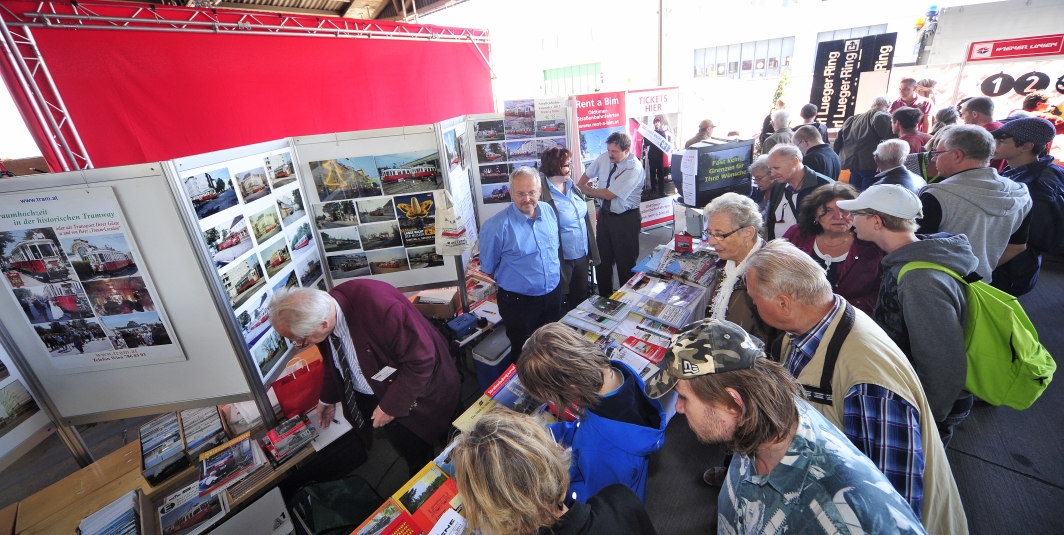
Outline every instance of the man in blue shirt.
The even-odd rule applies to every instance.
[[[480,250],[481,270],[494,278],[499,287],[497,298],[500,314],[506,326],[506,332],[511,345],[511,360],[516,363],[525,342],[538,327],[559,320],[563,292],[560,284],[559,229],[556,214],[549,204],[540,201],[541,185],[538,173],[530,167],[520,166],[511,173],[509,182],[512,204],[483,223],[480,236]]]
[[[800,397],[800,387],[779,364],[764,358],[763,345],[732,322],[707,318],[677,336],[662,363],[662,370],[646,384],[646,394],[655,399],[675,388],[678,395],[675,411],[686,415],[689,426],[703,443],[720,443],[735,453],[730,463],[724,488],[718,497],[718,525],[721,533],[863,533],[920,535],[926,533],[912,509],[875,466],[837,428]]]
[[[621,285],[630,277],[638,259],[641,222],[640,208],[641,194],[645,180],[645,175],[641,163],[631,152],[631,138],[623,132],[615,132],[607,138],[607,151],[594,160],[587,168],[577,185],[586,195],[600,200],[599,216],[596,229],[597,241],[601,262],[596,268],[599,295],[609,297],[614,292],[613,281],[613,270],[615,265]],[[591,178],[599,179],[601,188],[591,187],[588,183]],[[600,183],[605,176],[605,183]]]

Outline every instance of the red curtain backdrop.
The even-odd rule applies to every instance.
[[[170,159],[286,137],[431,123],[459,115],[494,111],[489,69],[474,44],[443,42],[133,31],[33,29],[37,43],[96,168]]]

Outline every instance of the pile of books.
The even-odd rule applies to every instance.
[[[200,474],[198,486],[200,497],[213,493],[219,492],[245,478],[263,466],[267,460],[258,443],[250,438],[250,433],[244,433],[225,443],[202,454],[199,459],[200,469]]]
[[[156,485],[190,465],[190,459],[186,454],[177,413],[168,413],[149,421],[140,428],[140,441],[142,457],[142,475],[149,484]]]
[[[601,336],[608,336],[617,328],[620,323],[628,314],[629,305],[623,302],[599,296],[592,296],[580,304],[562,318],[562,322],[572,327]]]
[[[411,535],[415,534],[430,535],[457,535],[464,532],[465,522],[461,516],[462,502],[452,477],[433,462],[428,464],[390,498],[368,519],[353,532],[358,534],[369,533],[380,535]]]
[[[80,535],[132,535],[153,535],[155,531],[153,522],[145,524],[141,522],[142,516],[145,507],[150,512],[151,504],[139,489],[130,492],[85,518],[80,522],[76,532]]]
[[[186,451],[190,459],[197,459],[200,454],[225,442],[228,438],[225,432],[216,406],[180,411],[178,415],[180,420],[185,443]]]
[[[305,414],[292,418],[281,423],[278,427],[267,432],[266,436],[262,438],[262,446],[270,461],[275,467],[286,461],[310,444],[317,438],[318,434],[316,429],[310,420]]]
[[[653,250],[650,255],[637,264],[635,269],[639,271],[656,274],[665,277],[673,277],[685,280],[703,286],[708,286],[716,272],[715,265],[719,255],[707,244],[703,241],[690,252],[684,253],[678,252],[668,245],[660,245]]]
[[[496,407],[502,406],[524,414],[532,414],[541,412],[546,408],[546,404],[532,397],[521,384],[515,367],[512,363],[495,382],[486,390],[484,394],[453,422],[454,427],[464,432],[470,431],[477,421],[485,414]]]
[[[200,496],[198,482],[194,482],[189,485],[166,497],[158,509],[159,526],[163,535],[197,535],[216,523],[228,513],[229,507],[225,491]]]

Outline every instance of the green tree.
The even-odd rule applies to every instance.
[[[219,235],[218,230],[214,228],[210,228],[204,232],[204,238],[208,245],[209,246],[213,246],[219,239]]]
[[[219,178],[215,180],[214,188],[219,195],[224,192],[226,188],[226,182]]]
[[[7,245],[15,242],[16,241],[10,232],[0,232],[0,255],[4,255]]]

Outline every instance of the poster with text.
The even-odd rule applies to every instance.
[[[0,196],[0,269],[4,273],[5,286],[22,310],[26,321],[36,334],[36,342],[50,356],[49,360],[59,373],[76,373],[100,369],[125,367],[185,360],[171,326],[127,226],[113,191],[108,187],[50,192],[46,197],[28,194]]]
[[[641,157],[649,152],[648,144],[667,154],[672,154],[676,149],[676,132],[680,131],[679,119],[680,115],[679,98],[679,87],[628,91],[627,99],[628,133],[632,139],[632,151]]]
[[[579,134],[579,149],[578,153],[581,165],[579,172],[585,171],[588,165],[600,155],[606,152],[606,140],[611,133],[625,131],[626,125],[625,92],[612,92],[581,95],[574,97],[577,119],[577,130]]]

